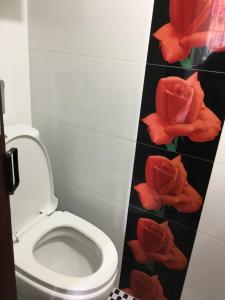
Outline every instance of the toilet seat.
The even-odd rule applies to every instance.
[[[106,299],[102,297],[104,290],[108,293],[114,283],[117,272],[118,258],[117,252],[115,247],[111,240],[99,229],[90,223],[79,217],[68,212],[64,212],[56,211],[58,201],[54,194],[52,173],[50,163],[46,149],[39,139],[39,135],[36,129],[24,125],[5,127],[6,137],[6,146],[7,150],[14,147],[18,148],[18,155],[20,170],[20,184],[14,195],[10,197],[15,262],[17,281],[19,278],[21,291],[26,286],[29,290],[24,295],[31,294],[30,299],[35,299],[37,289],[41,294],[43,289],[48,294],[48,298],[39,297],[38,299],[47,299],[55,293],[62,294],[57,299],[75,299],[92,299]],[[70,276],[54,271],[38,261],[34,256],[35,248],[41,240],[47,236],[53,231],[62,231],[67,229],[79,233],[87,239],[96,245],[99,251],[101,258],[101,265],[90,275],[82,277]],[[92,296],[94,294],[99,296]]]
[[[56,212],[49,216],[43,216],[42,220],[35,225],[28,231],[21,236],[21,242],[14,244],[14,250],[16,271],[33,281],[42,285],[43,286],[55,291],[69,295],[80,295],[92,293],[105,286],[115,275],[117,268],[117,254],[113,244],[109,238],[100,230],[88,222],[68,212]],[[91,275],[86,277],[78,277],[66,276],[51,270],[37,262],[33,255],[35,246],[41,238],[54,229],[66,228],[64,227],[74,229],[87,237],[98,246],[101,251],[102,259],[102,263],[99,269]]]

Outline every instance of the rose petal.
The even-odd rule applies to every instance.
[[[187,266],[188,262],[187,259],[183,253],[175,246],[171,249],[171,250],[169,254],[163,257],[160,257],[158,261],[159,261],[164,264],[167,268],[177,270],[184,270]]]
[[[165,61],[169,63],[174,63],[178,61],[184,60],[189,54],[191,49],[186,47],[184,47],[180,44],[180,40],[183,36],[177,31],[175,29],[170,23],[168,23],[162,27],[156,32],[152,35],[161,42],[160,43],[160,44],[162,55]]]
[[[161,201],[163,205],[175,206],[175,205],[179,203],[180,199],[179,201],[179,195],[175,196],[167,195],[162,195],[160,198]]]
[[[198,142],[203,142],[210,141],[214,140],[221,130],[221,122],[217,117],[211,110],[206,107],[202,109],[200,113],[197,121],[192,124],[194,127],[193,131],[188,134],[189,138],[193,141]]]
[[[147,258],[144,251],[143,250],[141,245],[138,240],[133,240],[128,242],[127,243],[131,250],[133,256],[136,261],[137,262],[141,264],[146,264],[150,263],[148,256]]]
[[[173,164],[170,160],[165,157],[157,155],[153,155],[155,156],[149,156],[147,160],[146,165],[145,172],[146,182],[159,196],[165,194],[171,193],[173,191],[175,184],[176,186],[177,172],[177,168],[173,166]]]
[[[187,35],[193,32],[202,31],[202,29],[208,27],[208,23],[210,16],[212,4],[212,0],[203,0],[199,1],[195,0],[170,0],[170,18],[171,22],[176,29],[183,33],[183,35]]]
[[[181,161],[181,155],[180,155],[176,157],[172,160],[172,162],[177,169],[178,171],[178,173],[176,181],[176,185],[174,186],[173,195],[177,195],[180,194],[181,191],[183,191],[186,181],[187,177],[187,173],[182,162]]]
[[[170,228],[169,225],[168,221],[161,223],[160,226],[165,232],[166,233],[165,237],[166,237],[164,245],[164,252],[162,253],[169,253],[170,249],[173,247],[174,243],[174,237]]]
[[[164,295],[163,294],[163,290],[159,280],[158,276],[150,276],[143,272],[135,270],[133,270],[131,274],[130,283],[132,290],[135,295],[135,297],[137,297],[141,300],[160,300],[165,299]]]
[[[208,47],[209,50],[216,51],[218,52],[225,48],[224,32],[208,31],[204,31],[206,32],[197,32],[190,35],[182,38],[180,42],[183,47],[188,47],[192,48],[201,47]]]
[[[191,123],[195,121],[197,119],[200,112],[204,104],[203,99],[204,101],[204,93],[202,89],[199,81],[193,82],[189,81],[194,77],[192,75],[188,80],[187,79],[188,83],[192,84],[193,87],[195,91],[194,96],[192,100],[192,104],[190,108],[189,112],[186,118],[186,123]],[[194,75],[198,73],[196,71],[196,73]]]
[[[209,32],[207,31],[203,32],[196,32],[188,36],[184,36],[181,40],[180,42],[183,47],[198,48],[206,46],[209,36]]]
[[[179,199],[180,200],[178,204],[174,205],[174,206],[178,211],[186,213],[194,213],[198,211],[201,208],[202,204],[202,198],[200,195],[192,186],[188,185],[187,185],[184,190],[182,194],[180,194]]]
[[[159,118],[157,114],[155,113],[153,114],[152,114],[143,119],[143,122],[148,126],[149,134],[151,139],[156,145],[169,144],[171,143],[175,136],[166,133],[165,129],[168,124],[166,122]]]
[[[165,128],[165,132],[169,135],[178,136],[189,136],[195,129],[194,124],[192,123],[190,124],[179,124],[169,125]]]
[[[156,96],[156,112],[161,119],[166,120],[168,119],[168,91],[173,91],[175,85],[179,84],[183,86],[188,84],[182,78],[171,76],[166,78],[161,78],[158,83],[157,87]]]
[[[146,257],[150,259],[151,261],[151,257],[148,257],[149,253],[157,252],[164,253],[167,246],[166,244],[165,246],[167,231],[163,230],[162,229],[160,225],[156,222],[150,219],[145,218],[141,218],[138,220],[137,229],[137,239],[141,245],[142,249],[145,253]]]
[[[140,201],[142,205],[145,209],[152,210],[158,210],[161,208],[161,204],[159,196],[145,183],[144,183],[134,186],[134,189],[139,193]]]

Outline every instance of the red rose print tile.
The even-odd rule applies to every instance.
[[[137,225],[137,240],[132,240],[127,242],[127,243],[131,250],[135,261],[141,264],[147,265],[153,262],[158,262],[162,264],[167,268],[179,271],[184,270],[188,265],[187,259],[180,249],[177,248],[174,242],[174,238],[172,233],[168,225],[168,222],[166,222],[159,224],[151,219],[139,218]]]
[[[171,67],[147,65],[146,71],[138,133],[138,142],[145,144],[153,145],[167,150],[205,159],[210,161],[214,161],[223,124],[225,117],[225,107],[224,103],[225,95],[225,74],[202,71],[195,72]]]
[[[138,298],[140,300],[167,300],[165,296],[164,295],[163,289],[159,280],[158,276],[150,276],[143,272],[136,270],[132,270],[130,278],[130,288],[124,289],[124,293],[125,292],[133,296]]]
[[[171,65],[188,69],[198,69],[220,71],[224,72],[225,68],[223,63],[225,55],[225,0],[158,0],[155,1],[151,29],[148,57],[148,63],[162,65]]]
[[[195,73],[186,80],[178,77],[169,77],[160,79],[157,87],[156,96],[156,113],[151,114],[143,119],[143,121],[148,127],[148,131],[151,139],[156,145],[169,144],[178,136],[187,136],[191,141],[198,142],[202,142],[211,141],[215,139],[221,130],[221,122],[215,114],[210,109],[205,106],[204,99],[204,93],[198,80],[198,73]]]
[[[153,156],[149,156],[146,162],[145,173],[146,182],[139,184],[134,187],[137,192],[139,193],[139,197],[142,205],[145,209],[154,210],[159,210],[163,205],[167,205],[172,206],[181,212],[187,213],[191,213],[196,212],[201,208],[202,204],[202,199],[198,192],[188,183],[187,178],[187,174],[183,164],[181,161],[181,156],[178,156],[171,160],[165,157],[158,155]]]
[[[164,60],[171,64],[186,59],[190,54],[192,49],[195,48],[207,47],[211,51],[225,51],[225,0],[169,0],[169,13],[170,22],[164,25],[153,34],[155,38],[159,40],[161,52]]]

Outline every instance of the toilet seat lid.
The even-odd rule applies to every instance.
[[[6,140],[6,151],[14,147],[18,149],[18,158],[19,164],[20,182],[19,186],[15,192],[14,195],[10,196],[11,213],[13,234],[17,234],[31,224],[42,212],[46,212],[48,214],[52,213],[57,208],[58,202],[54,195],[52,172],[47,152],[39,139],[39,133],[36,129],[23,125],[13,125],[5,128]]]

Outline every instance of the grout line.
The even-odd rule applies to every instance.
[[[34,112],[33,111],[33,115],[40,118],[45,119],[45,121],[51,122],[59,125],[61,124],[64,126],[68,126],[74,128],[81,129],[79,130],[84,130],[98,134],[102,134],[103,135],[108,136],[121,140],[129,142],[134,143],[136,144],[137,142],[138,141],[134,140],[115,135],[109,133],[96,130],[88,128],[87,128],[77,125],[72,124],[72,123],[59,120],[57,120],[46,115],[42,115],[38,113]]]
[[[159,149],[159,150],[171,153],[181,154],[180,155],[192,158],[197,159],[213,164],[215,162],[215,158],[213,161],[205,159],[200,157],[194,156],[180,152],[175,151],[173,152],[163,148],[153,145],[148,144],[141,142],[137,141],[137,144],[145,146],[152,148]]]
[[[148,63],[145,65],[150,66],[162,67],[167,68],[173,68],[182,70],[191,71],[189,72],[194,71],[198,71],[203,72],[214,73],[221,74],[225,75],[225,72],[216,71],[212,70],[202,69],[197,68],[187,69],[182,67],[167,65],[158,64],[150,63],[146,62]]]
[[[157,218],[161,218],[160,219],[168,221],[174,224],[185,228],[191,230],[191,231],[196,233],[197,235],[198,230],[190,227],[186,225],[176,222],[173,220],[158,216],[155,215],[149,211],[139,207],[135,206],[131,204],[129,204],[129,206],[142,212],[144,212],[148,214]]]
[[[146,60],[148,59],[146,58],[145,60],[141,61],[135,60],[130,60],[122,59],[110,58],[102,56],[93,56],[82,54],[70,52],[66,52],[54,50],[46,49],[40,49],[29,47],[28,48],[29,51],[46,52],[50,54],[66,55],[71,56],[75,56],[87,58],[103,60],[116,62],[125,63],[132,63],[136,64],[145,65],[147,64]]]
[[[129,142],[134,143],[137,145],[142,145],[151,148],[159,149],[159,150],[171,153],[176,153],[176,154],[192,158],[201,160],[212,164],[216,162],[214,158],[214,161],[208,160],[200,157],[194,156],[180,152],[172,152],[166,149],[161,148],[157,146],[148,144],[131,139],[119,136],[109,133],[92,129],[83,127],[78,125],[75,125],[69,122],[66,122],[61,120],[57,120],[53,118],[41,115],[37,113],[33,113],[33,115],[37,115],[36,116],[44,119],[47,121],[49,121],[59,125],[61,124],[65,126],[70,126],[68,127],[76,128],[82,130],[84,130],[98,134],[102,134],[103,135],[108,136],[121,140]]]
[[[219,241],[224,243],[225,245],[225,238],[223,239],[224,238],[220,238],[214,235],[201,230],[197,230],[198,233],[205,235],[213,239],[215,239]]]
[[[106,199],[114,201],[122,205],[127,204],[128,207],[129,205],[129,201],[130,193],[129,191],[128,195],[125,196],[127,201],[121,200],[118,199],[118,198],[110,196],[107,194],[106,196],[106,194],[96,190],[88,188],[87,187],[80,184],[75,183],[72,187],[72,190],[74,190],[74,187],[78,187],[77,188],[82,190],[86,190],[91,193],[93,193],[100,196],[105,198]],[[55,187],[59,185],[54,185],[54,189],[58,189]],[[50,162],[51,160],[51,155],[50,157]],[[52,162],[51,165],[53,165]],[[130,189],[128,190],[130,191]],[[54,170],[53,171],[54,173]]]
[[[70,126],[68,127],[76,128],[81,130],[85,130],[91,132],[92,132],[106,136],[108,136],[121,140],[129,142],[134,143],[136,144],[137,142],[138,141],[134,140],[128,138],[120,137],[116,135],[105,132],[100,131],[88,128],[82,127],[78,125],[75,125],[69,122],[66,122],[61,120],[57,120],[53,118],[49,117],[48,119],[49,121],[57,124],[61,124],[65,126]]]

